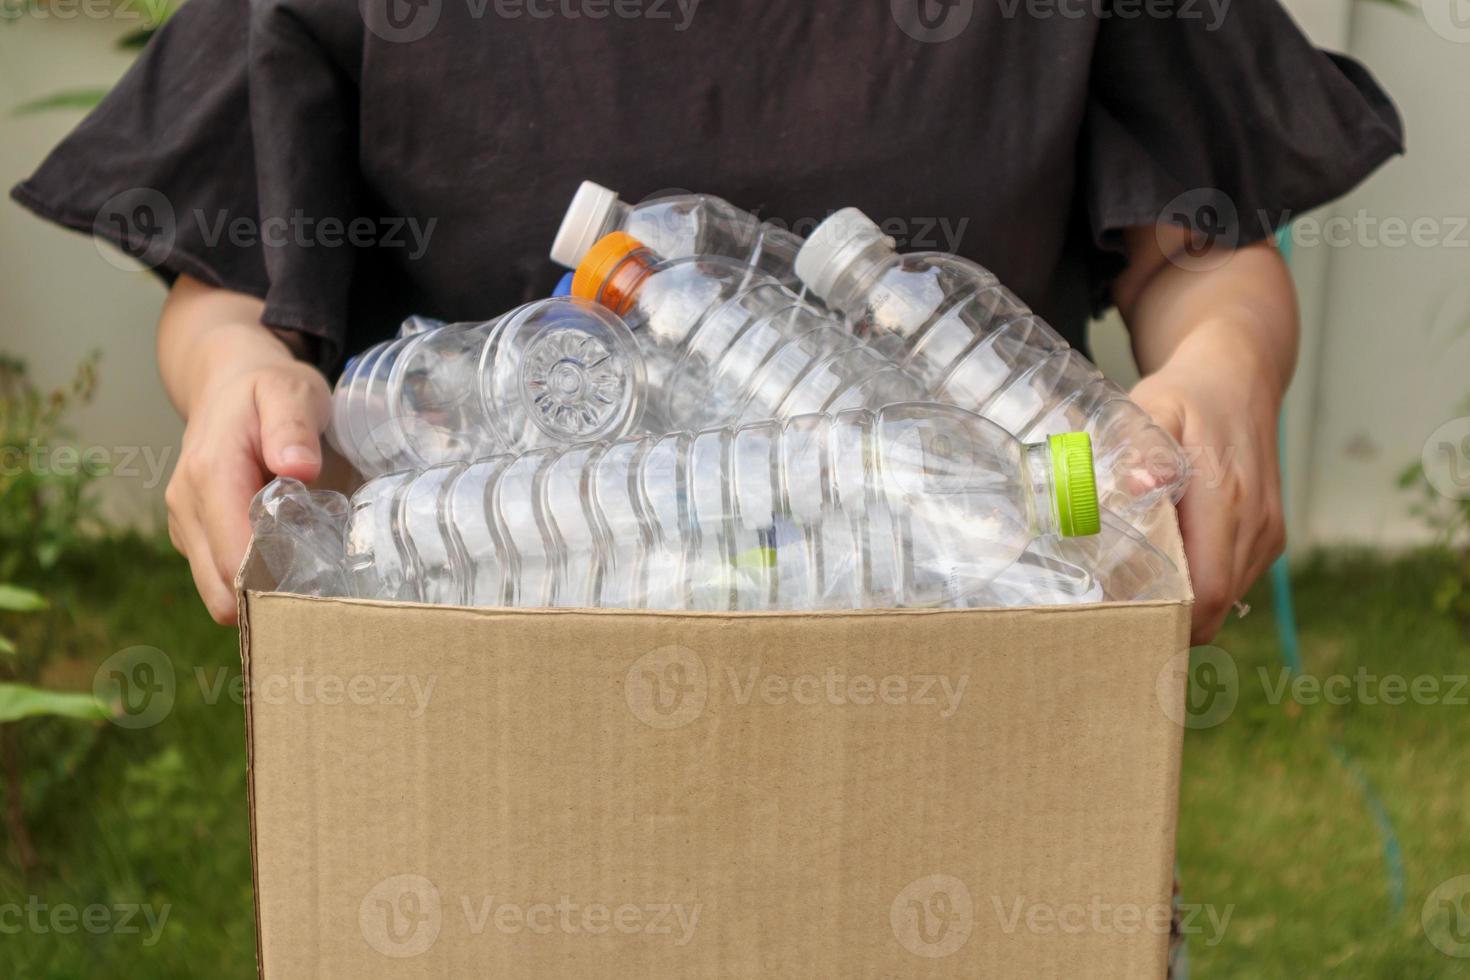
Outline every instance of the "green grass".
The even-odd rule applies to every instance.
[[[1294,576],[1304,675],[1320,682],[1337,675],[1351,680],[1347,704],[1305,703],[1306,698],[1274,698],[1282,670],[1269,596],[1260,588],[1252,598],[1258,613],[1231,625],[1217,642],[1237,662],[1240,698],[1234,712],[1217,727],[1191,732],[1186,742],[1179,847],[1185,901],[1235,908],[1222,940],[1211,947],[1199,936],[1190,943],[1193,975],[1200,977],[1462,977],[1470,975],[1470,960],[1446,956],[1425,937],[1420,914],[1431,891],[1444,880],[1470,872],[1470,835],[1465,834],[1470,766],[1470,688],[1458,690],[1458,703],[1368,703],[1357,692],[1392,695],[1384,676],[1451,678],[1470,672],[1470,639],[1463,628],[1430,608],[1443,565],[1423,556],[1387,565],[1362,557],[1320,559]],[[1355,768],[1385,807],[1403,854],[1403,909],[1394,911],[1383,843]]]
[[[27,881],[15,870],[10,842],[0,863],[0,903],[25,903],[31,894],[50,905],[148,905],[169,915],[156,943],[142,919],[137,933],[34,930],[0,933],[0,977],[248,978],[255,975],[242,712],[227,683],[239,675],[236,633],[213,626],[198,604],[183,561],[156,547],[125,540],[98,546],[55,576],[52,613],[11,632],[56,651],[51,685],[88,689],[98,664],[118,650],[140,644],[161,648],[171,661],[177,683],[176,704],[161,724],[138,730],[45,720],[26,724],[25,804],[39,862]],[[1230,625],[1217,643],[1238,665],[1240,700],[1225,722],[1187,737],[1179,851],[1185,899],[1232,915],[1217,943],[1207,929],[1190,943],[1194,977],[1446,977],[1470,975],[1470,961],[1441,954],[1424,936],[1419,916],[1428,892],[1445,879],[1470,872],[1465,776],[1470,770],[1470,708],[1450,705],[1304,705],[1267,698],[1280,664],[1269,596],[1258,589],[1253,616]],[[1357,671],[1443,677],[1470,671],[1470,642],[1464,630],[1429,608],[1440,566],[1421,557],[1386,566],[1361,557],[1318,561],[1295,576],[1305,670],[1317,678]],[[1343,748],[1388,807],[1402,848],[1405,900],[1402,912],[1392,910],[1381,837],[1354,777],[1332,753]]]

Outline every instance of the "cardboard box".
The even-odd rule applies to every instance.
[[[267,980],[482,977],[539,979],[1163,977],[1173,858],[1191,600],[1047,609],[771,614],[706,614],[449,608],[281,595],[252,555],[240,579],[260,975]],[[1184,566],[1173,516],[1155,537]]]

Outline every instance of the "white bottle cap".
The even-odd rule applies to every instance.
[[[596,240],[618,199],[616,193],[591,181],[583,181],[568,208],[552,245],[550,255],[552,261],[564,267],[575,269]]]
[[[894,240],[883,233],[880,227],[858,209],[850,207],[839,210],[825,219],[806,240],[795,259],[795,271],[804,284],[821,300],[826,301],[837,281],[855,259],[872,243],[882,241],[890,248],[894,247]]]

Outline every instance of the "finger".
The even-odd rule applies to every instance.
[[[1192,643],[1208,643],[1218,632],[1234,600],[1236,539],[1238,530],[1238,512],[1226,496],[1217,491],[1201,486],[1197,480],[1184,497],[1179,508],[1180,527],[1195,593]]]
[[[322,461],[320,439],[327,418],[329,398],[324,386],[309,376],[274,373],[263,377],[255,387],[255,405],[259,423],[261,457],[267,469],[276,475],[311,482],[319,475]]]
[[[218,581],[227,585],[232,592],[235,578],[250,542],[249,505],[256,492],[265,484],[267,475],[261,471],[248,447],[241,445],[214,459],[208,473],[199,480],[199,514]]]
[[[187,518],[179,520],[170,518],[170,534],[176,545],[189,561],[191,574],[199,594],[212,618],[222,625],[234,625],[237,620],[238,606],[232,585],[227,585],[220,577],[203,528],[198,522]]]

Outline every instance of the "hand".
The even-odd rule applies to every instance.
[[[1248,346],[1233,342],[1227,337],[1201,335],[1180,346],[1165,364],[1134,387],[1133,398],[1182,444],[1194,470],[1179,508],[1180,527],[1196,596],[1191,643],[1202,644],[1213,640],[1233,605],[1284,551],[1285,536],[1276,432],[1281,399],[1276,373],[1249,352]]]
[[[234,624],[238,615],[233,583],[250,538],[249,501],[273,474],[311,482],[321,469],[320,435],[328,418],[330,396],[325,378],[313,367],[296,359],[292,343],[305,350],[302,335],[277,333],[259,323],[263,305],[258,298],[213,287],[182,275],[171,290],[160,321],[158,339],[159,365],[165,388],[186,422],[180,458],[165,493],[171,542],[188,558],[197,589],[213,617],[222,624]]]
[[[320,434],[328,417],[330,395],[322,373],[303,363],[287,360],[279,364],[240,372],[211,387],[192,408],[184,434],[180,458],[165,493],[171,542],[188,558],[197,589],[216,622],[233,625],[238,615],[233,583],[252,534],[247,512],[253,495],[275,474],[308,482],[316,478],[321,468]]]

